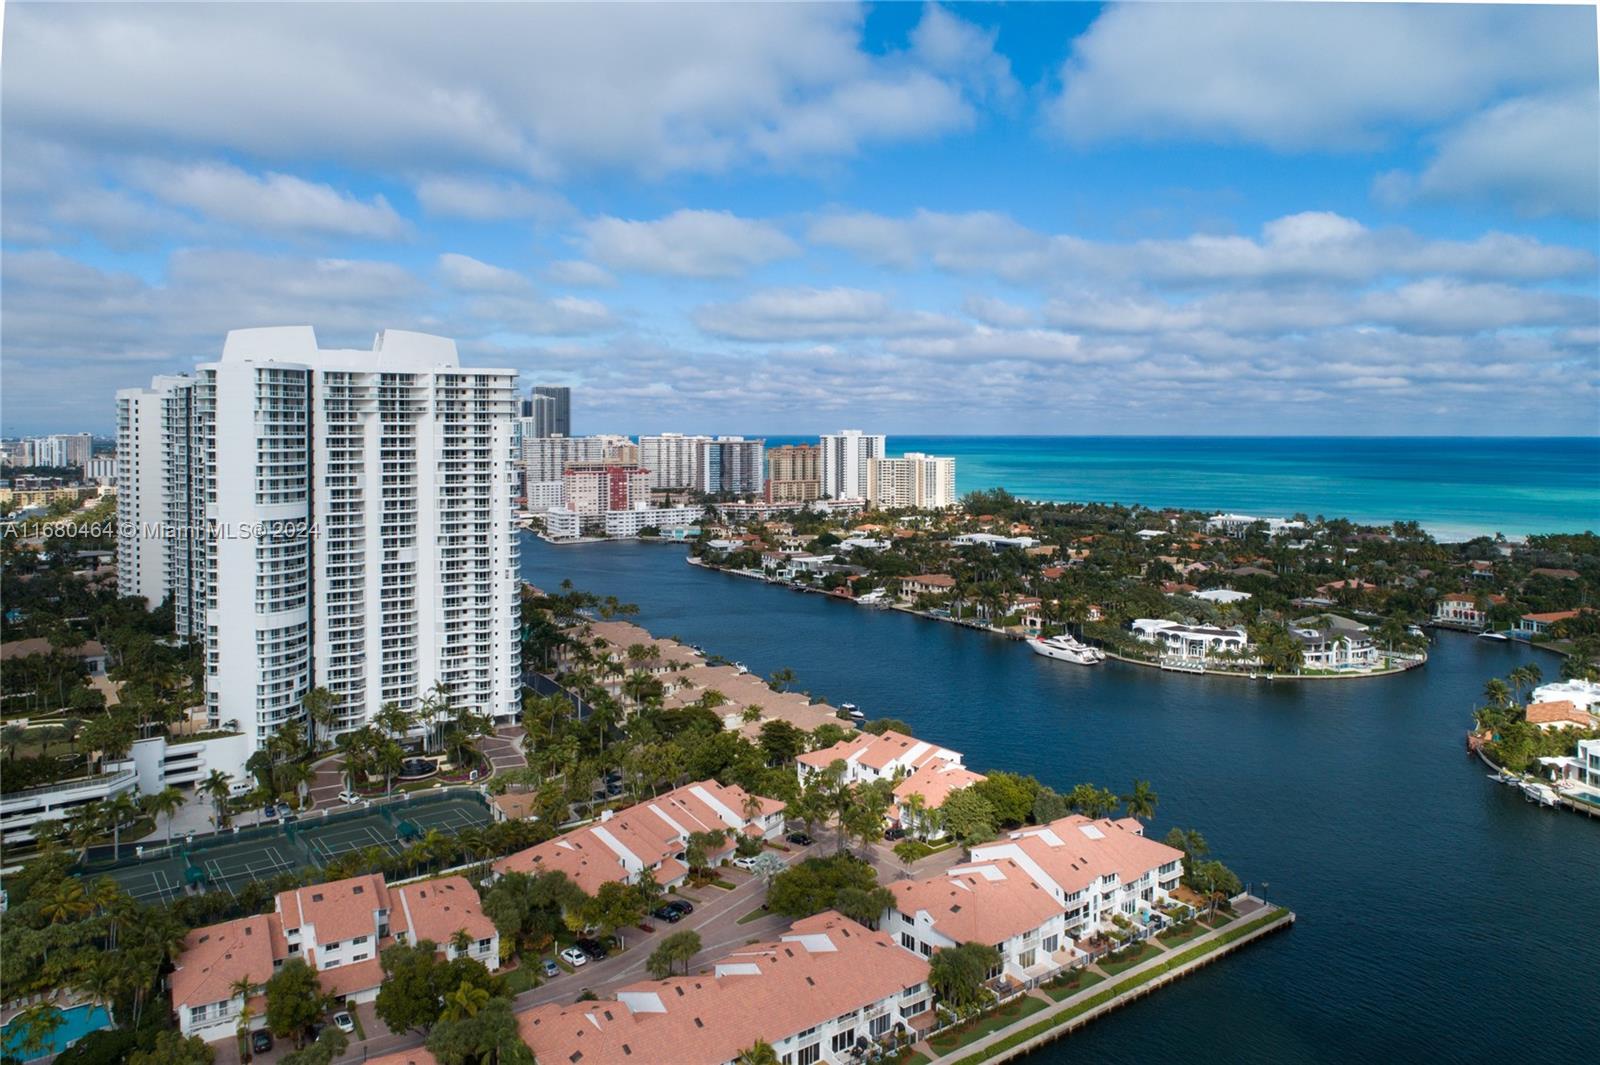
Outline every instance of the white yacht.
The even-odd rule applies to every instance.
[[[1051,637],[1037,637],[1027,641],[1029,647],[1035,653],[1048,658],[1072,662],[1076,664],[1091,665],[1104,661],[1104,653],[1098,648],[1079,642],[1070,635],[1065,634]]]

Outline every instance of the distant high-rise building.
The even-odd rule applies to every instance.
[[[118,478],[130,484],[128,516],[178,512],[187,493],[190,525],[198,527],[190,575],[172,563],[162,578],[166,594],[182,595],[184,582],[204,595],[187,624],[206,644],[208,716],[215,727],[237,722],[253,754],[286,722],[303,720],[305,694],[322,686],[337,696],[335,733],[359,728],[390,701],[413,710],[438,686],[453,703],[504,720],[519,713],[518,548],[511,512],[515,370],[460,367],[453,341],[395,330],[379,334],[371,351],[319,349],[310,327],[238,330],[228,335],[220,361],[200,365],[194,378],[157,379],[150,388],[119,392]],[[148,535],[119,538],[119,563],[127,556],[142,594],[156,583],[143,553],[161,549]]]
[[[639,464],[650,472],[650,488],[679,491],[691,490],[704,480],[702,445],[710,442],[711,437],[666,433],[655,435],[641,435],[638,442]]]
[[[821,496],[821,449],[819,445],[783,445],[767,449],[767,475],[763,493],[768,502],[810,502]]]
[[[832,499],[866,499],[868,494],[868,465],[871,459],[884,457],[886,439],[884,435],[865,434],[858,430],[847,429],[835,434],[825,434],[820,438],[822,495]]]
[[[80,467],[87,463],[92,454],[93,436],[88,433],[73,434],[55,434],[28,440],[30,465],[55,468]]]
[[[524,435],[521,442],[520,458],[526,482],[559,481],[566,466],[575,463],[615,463],[634,462],[638,460],[637,450],[627,437],[615,435],[602,435],[578,437]]]
[[[119,533],[117,543],[119,596],[142,598],[152,610],[171,597],[174,603],[177,635],[200,637],[205,598],[203,551],[199,537],[204,505],[190,452],[194,430],[193,390],[196,379],[185,374],[153,377],[150,388],[123,389],[116,393],[118,436],[116,480]]]
[[[700,442],[696,479],[693,488],[708,495],[727,497],[758,497],[762,494],[764,475],[764,439],[749,440],[735,435]]]
[[[647,505],[649,500],[648,473],[637,466],[616,464],[587,463],[569,465],[562,475],[562,507],[583,517],[603,516],[608,510],[628,510]]]
[[[571,436],[571,389],[566,386],[533,386],[524,414],[533,419],[536,436]]]
[[[868,492],[866,497],[873,506],[883,508],[943,509],[955,504],[955,459],[950,457],[939,457],[913,452],[898,458],[875,458],[868,462]]]

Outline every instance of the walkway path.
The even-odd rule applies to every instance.
[[[1270,911],[1272,905],[1247,895],[1234,906],[1240,916],[1220,928],[1171,947],[1157,943],[1160,952],[1138,965],[1110,976],[1096,964],[1088,968],[1105,979],[1056,1002],[1038,988],[1025,993],[1049,1005],[983,1037],[941,1054],[925,1038],[914,1046],[931,1063],[952,1063],[976,1060],[982,1052],[1009,1039],[1017,1033],[1065,1014],[1077,1014],[1025,1041],[996,1052],[989,1060],[1003,1061],[1066,1034],[1093,1019],[1221,957],[1255,939],[1288,926],[1295,919],[1292,912],[1282,910],[1282,917],[1224,945],[1201,955],[1175,969],[1160,974],[1086,1010],[1082,1008],[1086,1002],[1141,973],[1159,969],[1173,958],[1199,946],[1217,941]]]

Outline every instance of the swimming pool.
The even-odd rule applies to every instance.
[[[52,1034],[48,1045],[44,1050],[31,1054],[30,1058],[57,1054],[79,1039],[90,1033],[111,1026],[111,1018],[105,1007],[97,1004],[82,1004],[61,1010],[63,1024]],[[20,1056],[19,1047],[22,1041],[22,1032],[13,1030],[13,1021],[0,1030],[0,1042],[8,1055]]]

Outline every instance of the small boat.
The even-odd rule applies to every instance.
[[[1553,806],[1557,805],[1556,793],[1546,785],[1526,780],[1521,787],[1526,801],[1536,803],[1543,806]]]
[[[1483,639],[1499,641],[1507,641],[1508,637],[1505,633],[1490,631],[1485,631],[1478,634],[1478,638]]]
[[[738,674],[748,674],[750,671],[742,662],[735,662],[731,664]]]
[[[1052,659],[1061,660],[1083,665],[1092,665],[1104,661],[1104,653],[1098,648],[1079,642],[1071,636],[1063,634],[1051,637],[1037,637],[1027,641],[1029,647],[1036,654]]]
[[[866,715],[853,703],[846,702],[840,705],[840,709],[846,712],[851,719],[858,720],[865,720]]]

